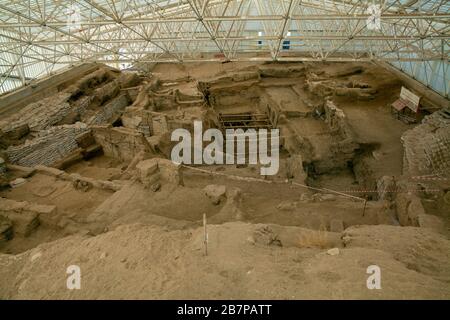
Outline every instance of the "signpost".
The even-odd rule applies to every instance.
[[[404,87],[402,87],[401,90],[400,94],[400,98],[406,101],[407,102],[407,106],[414,112],[417,113],[418,111],[420,101],[420,97],[410,91]]]
[[[415,94],[404,87],[401,88],[400,96],[391,106],[391,110],[392,114],[396,116],[398,120],[399,119],[407,123],[413,123],[417,122],[420,102],[420,97]]]

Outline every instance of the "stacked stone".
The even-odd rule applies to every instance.
[[[0,126],[4,132],[12,131],[21,126],[27,123],[31,131],[36,131],[45,129],[61,121],[71,110],[70,105],[67,101],[70,97],[69,93],[62,92],[52,96],[30,104],[21,110],[16,114],[3,121]]]
[[[145,135],[143,136],[151,136],[150,126],[148,125],[146,125],[142,123],[137,127],[137,131],[143,134]]]
[[[84,96],[80,98],[79,98],[77,102],[72,105],[72,112],[82,115],[92,102],[94,98],[92,97],[94,96]]]
[[[118,116],[124,109],[129,103],[128,98],[126,94],[122,94],[112,100],[108,103],[99,111],[86,122],[90,125],[98,125],[109,124],[114,121],[114,118]]]
[[[450,126],[445,128],[440,128],[435,131],[434,135],[428,135],[430,141],[426,141],[425,145],[425,155],[430,168],[432,168],[433,172],[450,172]]]
[[[412,175],[417,175],[422,173],[424,166],[426,169],[425,157],[424,150],[422,146],[423,133],[421,129],[416,129],[420,127],[416,127],[415,129],[406,131],[401,139],[404,147],[404,171]]]
[[[425,118],[423,121],[424,124],[428,124],[438,128],[439,127],[443,127],[450,126],[450,108],[445,108],[440,110]]]
[[[29,123],[30,130],[34,131],[46,129],[60,122],[65,116],[71,112],[71,107],[68,102],[64,102],[50,108],[49,111],[44,118],[34,120]]]
[[[118,95],[120,91],[119,83],[120,82],[116,79],[94,90],[94,98],[98,103],[102,104],[106,101],[111,99]]]
[[[406,131],[402,137],[402,141],[404,148],[404,168],[410,175],[423,174],[432,174],[445,172],[449,172],[450,168],[450,111],[443,109],[425,118],[421,124],[413,129]]]
[[[56,127],[40,132],[38,137],[23,145],[9,147],[5,152],[10,162],[14,164],[31,167],[40,164],[49,166],[62,159],[73,151],[79,147],[75,139],[79,134],[89,131],[87,127],[77,124],[79,125],[69,125]]]

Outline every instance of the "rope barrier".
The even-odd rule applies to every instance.
[[[268,184],[289,184],[289,182],[279,181],[274,181],[251,177],[246,177],[218,172],[214,172],[209,170],[202,169],[184,165],[180,165],[183,167],[191,170],[209,174],[213,175],[222,176],[233,179],[241,181],[254,182],[260,182]],[[291,182],[291,184],[296,186],[301,187],[312,190],[317,191],[328,193],[334,193],[346,197],[354,199],[361,201],[366,201],[366,199],[359,197],[351,195],[346,194],[338,191],[326,188],[321,188],[313,187],[302,184],[295,182]]]

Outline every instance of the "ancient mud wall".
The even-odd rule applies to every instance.
[[[306,80],[306,89],[317,96],[325,98],[335,96],[343,96],[352,98],[358,100],[370,100],[374,99],[377,92],[375,88],[371,88],[369,84],[357,81],[346,80],[346,77],[362,73],[364,69],[360,66],[354,66],[354,67],[331,71],[318,73],[311,72],[307,73]]]
[[[0,198],[0,242],[11,240],[14,236],[19,235],[26,237],[33,233],[40,224],[40,215],[56,214],[56,206],[52,205],[42,205],[30,203],[23,201],[16,201],[3,198]]]
[[[198,85],[199,91],[203,93],[208,103],[213,107],[219,106],[222,108],[229,106],[243,105],[248,104],[254,104],[257,100],[259,96],[259,90],[256,85],[259,83],[260,77],[259,72],[255,71],[244,71],[230,74],[226,74],[207,81],[199,81]]]
[[[89,125],[99,125],[112,123],[119,119],[121,115],[121,113],[130,102],[130,101],[126,93],[124,93],[114,98],[109,102],[105,105],[85,122]]]
[[[5,94],[0,97],[0,114],[3,115],[15,110],[19,110],[23,107],[36,101],[44,99],[59,92],[61,87],[63,88],[88,74],[93,72],[104,65],[93,63],[82,63],[84,64],[74,66],[56,73],[41,80],[34,81],[25,87],[18,89],[10,93]]]
[[[330,145],[330,152],[327,157],[315,163],[315,167],[318,172],[327,172],[341,168],[348,168],[350,163],[352,162],[355,156],[355,153],[359,146],[355,141],[354,135],[350,128],[345,115],[343,111],[337,107],[332,101],[328,100],[324,105],[325,122],[329,128],[332,141]]]
[[[411,175],[442,174],[448,174],[450,171],[450,109],[446,108],[425,117],[421,124],[410,130],[406,131],[402,137],[402,141],[404,149],[404,164],[403,166],[404,174]]]
[[[90,126],[95,125],[110,124],[119,119],[125,107],[131,103],[126,89],[139,83],[141,79],[134,73],[127,72],[121,73],[105,67],[99,67],[94,71],[82,77],[59,92],[44,99],[30,104],[11,116],[0,122],[0,142],[5,156],[10,163],[25,166],[34,166],[40,164],[51,166],[61,165],[72,156],[74,160],[82,158],[83,154],[88,154],[96,150],[95,139],[80,137],[90,135]]]
[[[259,105],[259,106],[262,110],[268,114],[270,122],[271,122],[274,127],[277,127],[281,113],[280,107],[279,106],[266,92],[262,92],[260,96]]]
[[[16,130],[25,125],[29,127],[30,131],[37,131],[46,129],[52,126],[57,125],[71,113],[75,112],[82,112],[88,105],[91,100],[84,99],[76,104],[76,111],[72,107],[73,102],[79,98],[83,98],[82,95],[93,87],[106,81],[112,77],[109,70],[104,69],[99,69],[92,73],[85,76],[77,81],[66,89],[42,100],[29,104],[17,113],[0,122],[0,129],[5,133]]]
[[[134,107],[127,107],[121,117],[123,126],[128,128],[135,129],[146,136],[150,136],[153,135],[153,116],[152,112]]]
[[[264,64],[257,67],[261,78],[298,78],[304,75],[306,71],[306,67],[302,65],[296,65],[274,64]]]
[[[68,155],[73,151],[79,148],[77,141],[77,138],[81,135],[89,133],[89,130],[86,125],[80,123],[73,125],[65,125],[57,127],[53,127],[47,130],[39,132],[39,137],[36,138],[22,145],[10,147],[4,152],[9,162],[23,166],[27,166],[32,167],[39,164],[51,166]]]
[[[121,127],[97,126],[92,127],[94,137],[96,141],[103,149],[105,155],[124,161],[131,161],[139,152],[152,153],[154,152],[143,134],[135,130],[129,128]]]

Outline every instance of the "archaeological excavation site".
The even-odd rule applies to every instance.
[[[429,11],[434,17],[412,10],[425,1],[401,1],[404,10],[382,11],[382,26],[399,23],[413,38],[417,32],[407,21],[431,24],[418,52],[419,42],[411,40],[388,40],[397,29],[365,30],[366,38],[336,38],[358,23],[365,25],[367,5],[355,10],[353,21],[344,19],[348,6],[357,7],[358,1],[304,1],[253,1],[191,1],[149,1],[156,5],[144,15],[133,15],[135,10],[109,13],[108,1],[88,1],[80,8],[81,26],[71,31],[64,18],[48,17],[47,25],[21,8],[27,5],[0,3],[1,94],[0,99],[0,299],[223,299],[227,300],[254,299],[296,300],[306,299],[450,299],[450,133],[448,4],[436,0]],[[30,43],[32,50],[14,51],[13,45],[29,46],[14,33],[27,28],[37,35]],[[151,35],[149,43],[140,43],[140,31]],[[86,34],[98,32],[90,43],[81,41]],[[348,24],[330,35],[333,24]],[[46,1],[50,9],[68,4]],[[325,11],[319,4],[336,3]],[[125,32],[106,30],[110,24]],[[185,33],[169,33],[168,26]],[[161,53],[144,51],[148,45]],[[175,50],[188,50],[189,58]]]

